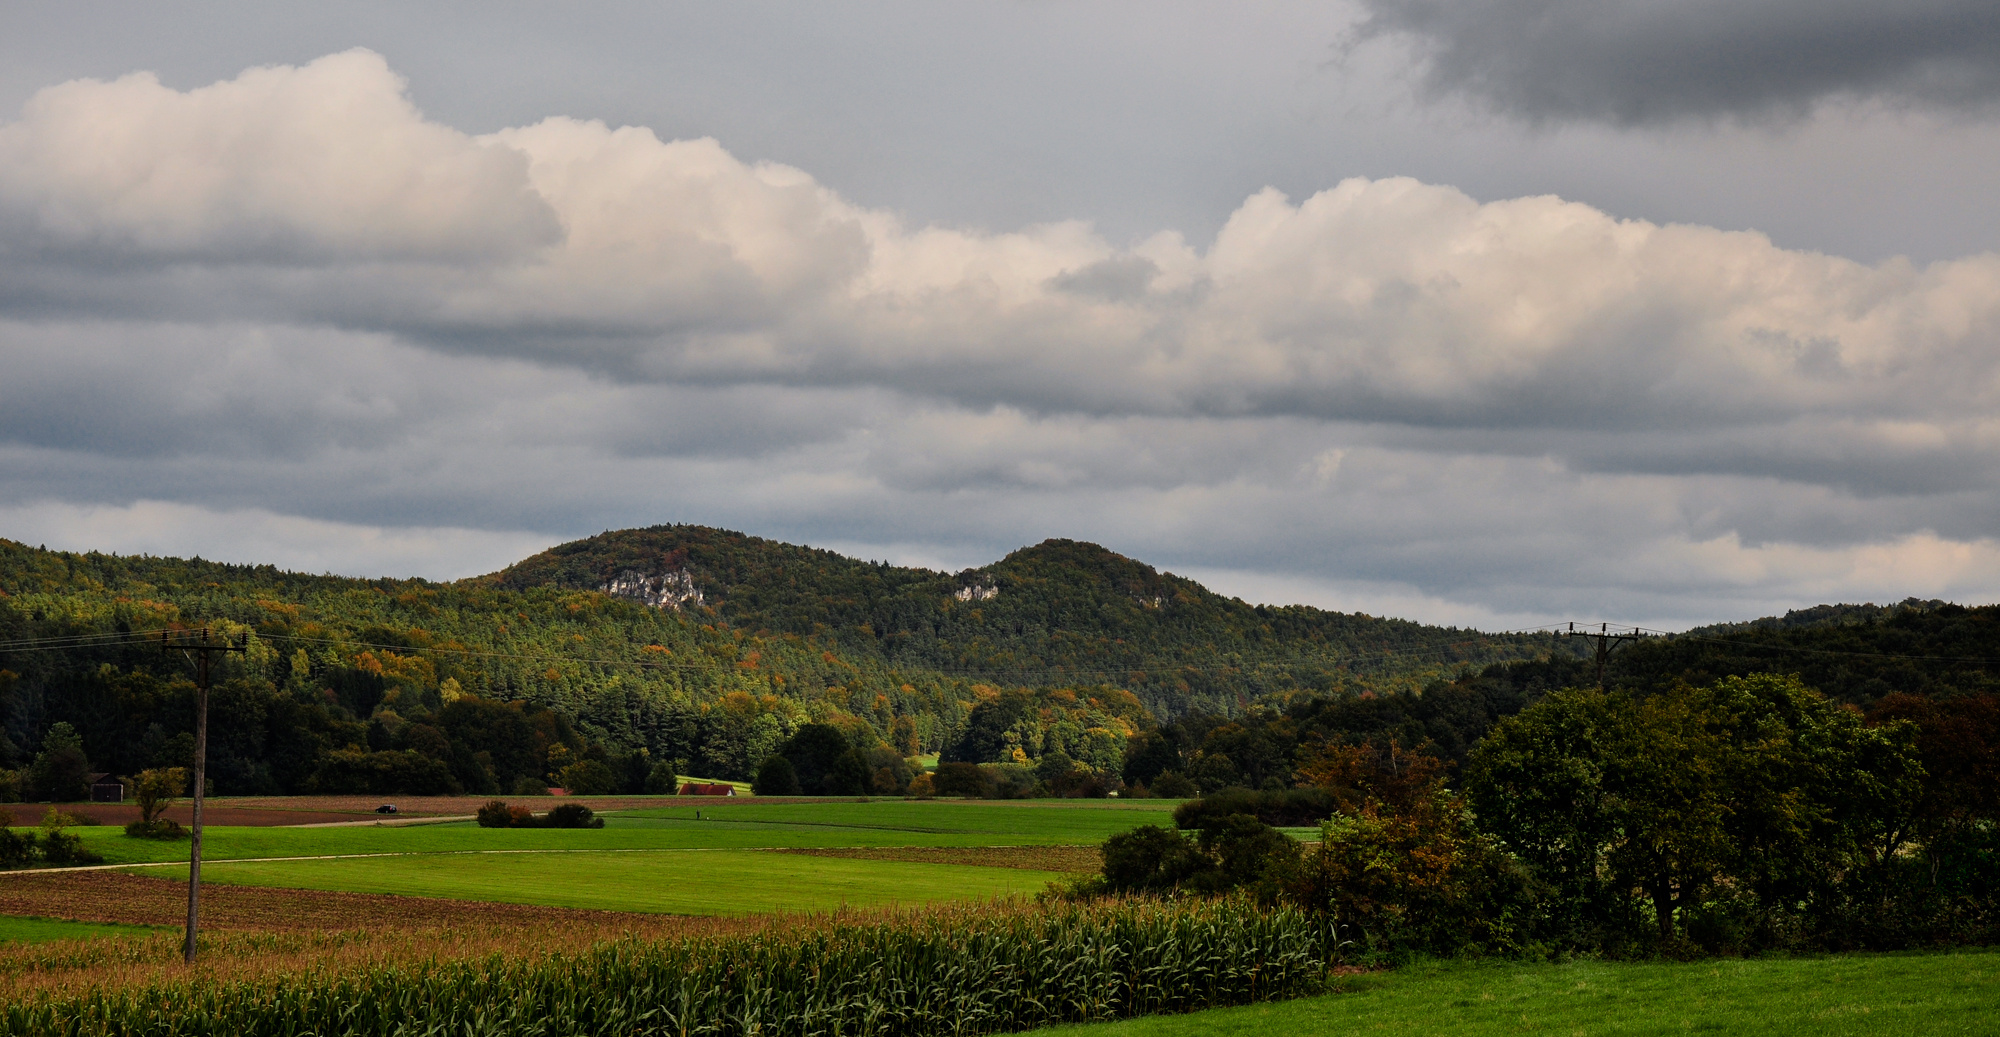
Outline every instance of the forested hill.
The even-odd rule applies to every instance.
[[[302,575],[264,566],[42,550],[0,539],[0,796],[50,785],[58,765],[123,774],[184,763],[192,748],[193,687],[185,660],[163,651],[148,632],[205,627],[248,648],[222,661],[213,698],[210,767],[220,793],[494,791],[595,780],[634,789],[663,762],[706,777],[746,778],[796,733],[834,728],[892,790],[909,779],[901,759],[933,751],[975,762],[1057,762],[1093,775],[1149,779],[1134,766],[1194,770],[1205,783],[1286,781],[1293,749],[1308,735],[1431,743],[1455,759],[1494,723],[1551,689],[1591,679],[1577,639],[1488,635],[1301,607],[1254,607],[1090,544],[1052,540],[958,575],[896,567],[711,529],[680,526],[612,533],[562,546],[492,575],[450,583]],[[1867,705],[1894,691],[1945,696],[2000,686],[2000,609],[1919,602],[1889,608],[1824,606],[1789,622],[1758,622],[1632,645],[1612,656],[1611,683],[1645,691],[1757,671],[1795,672],[1836,698]]]
[[[973,707],[1005,689],[846,652],[829,640],[744,632],[712,614],[665,611],[595,592],[543,586],[514,591],[485,581],[361,580],[206,561],[47,551],[0,539],[0,799],[13,767],[39,760],[53,725],[70,724],[94,768],[124,775],[184,761],[192,747],[193,688],[186,662],[144,633],[207,626],[217,637],[248,638],[248,652],[221,660],[212,714],[210,770],[221,793],[499,791],[550,781],[564,759],[671,762],[703,777],[745,778],[791,734],[809,723],[834,725],[861,748],[880,747],[893,758],[940,750],[960,734]],[[1023,736],[1115,768],[1126,737],[1154,721],[1137,699],[1113,686],[1032,689],[1038,709],[1022,723]]]
[[[1297,606],[1253,606],[1089,543],[1052,539],[987,566],[954,574],[893,566],[700,526],[676,525],[612,532],[559,546],[484,579],[492,586],[515,590],[544,586],[604,591],[691,614],[711,614],[746,632],[821,638],[848,652],[893,664],[1024,686],[1112,684],[1130,690],[1156,712],[1169,716],[1197,710],[1225,713],[1271,692],[1414,689],[1465,667],[1573,651],[1573,646],[1547,634],[1497,635]]]
[[[1659,690],[1678,680],[1699,685],[1726,676],[1763,672],[1798,674],[1805,683],[1840,701],[1867,707],[1892,692],[1941,696],[2000,691],[2000,604],[1972,607],[1912,599],[1894,606],[1825,605],[1788,613],[1786,617],[1698,629],[1675,637],[1644,641],[1621,649],[1611,657],[1607,682],[1643,691]]]
[[[1472,662],[1530,656],[1565,645],[1297,608],[1253,608],[1091,545],[1054,541],[958,576],[880,565],[722,531],[673,527],[613,534],[564,546],[491,576],[444,584],[417,579],[350,579],[207,561],[48,551],[0,539],[0,799],[13,767],[43,767],[49,731],[67,723],[94,769],[125,775],[185,759],[191,746],[192,686],[186,662],[143,634],[208,625],[217,636],[248,637],[248,652],[224,660],[214,699],[210,768],[220,792],[504,790],[556,779],[560,762],[591,758],[637,775],[641,761],[672,762],[704,777],[743,778],[804,724],[833,725],[858,747],[903,757],[958,746],[982,703],[1004,701],[1005,732],[991,732],[1011,760],[1060,753],[1101,773],[1117,773],[1128,740],[1162,718],[1194,712],[1233,714],[1266,694],[1411,689]]]

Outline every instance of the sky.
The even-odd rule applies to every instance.
[[[1681,628],[1835,601],[2000,600],[2000,8],[1985,0],[1359,0],[1350,3],[1034,3],[68,4],[0,8],[0,536],[50,547],[187,555],[347,574],[461,578],[601,530],[685,521],[953,571],[1051,537],[1088,540],[1241,597],[1500,630],[1568,620]]]

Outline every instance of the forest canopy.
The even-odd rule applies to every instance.
[[[0,797],[73,797],[79,777],[187,766],[192,751],[193,671],[148,637],[168,628],[246,639],[247,650],[220,667],[212,699],[209,771],[220,794],[338,792],[511,794],[552,786],[640,792],[655,773],[752,782],[776,758],[800,780],[819,757],[802,749],[801,731],[831,730],[853,754],[839,788],[908,793],[926,755],[956,769],[936,780],[974,794],[1171,795],[1298,786],[1300,760],[1328,744],[1394,745],[1435,754],[1457,773],[1491,729],[1557,690],[1595,683],[1576,643],[1551,635],[1493,635],[1305,608],[1252,606],[1090,544],[1053,540],[959,575],[896,567],[703,527],[667,526],[611,533],[558,547],[494,575],[461,581],[362,580],[204,561],[48,551],[0,540]],[[1753,673],[1793,673],[1834,700],[1866,708],[1897,694],[1933,701],[1993,689],[1987,661],[2000,656],[2000,610],[1914,602],[1892,607],[1823,607],[1776,620],[1644,641],[1613,654],[1606,685],[1641,695]]]

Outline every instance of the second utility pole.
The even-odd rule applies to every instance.
[[[199,643],[172,645],[170,634],[162,632],[162,648],[177,647],[194,656],[197,673],[197,692],[194,771],[192,782],[192,815],[190,872],[184,950],[184,963],[193,965],[197,952],[198,908],[202,852],[208,700],[211,683],[211,655],[216,652],[246,652],[247,636],[233,646],[227,642],[211,643],[209,628],[203,627]]]
[[[1575,622],[1571,622],[1564,636],[1592,638],[1596,640],[1595,666],[1597,683],[1600,691],[1605,690],[1605,671],[1609,654],[1618,644],[1628,640],[1636,640],[1645,636],[1636,626],[1630,634],[1609,634],[1608,624],[1601,624],[1600,632],[1577,631]]]

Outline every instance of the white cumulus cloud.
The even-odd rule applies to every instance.
[[[0,403],[0,486],[40,507],[129,507],[174,497],[159,461],[206,474],[172,506],[531,538],[648,521],[713,520],[806,539],[901,545],[915,557],[961,557],[1054,535],[1097,537],[1138,555],[1219,572],[1284,574],[1256,585],[1386,589],[1445,615],[1524,616],[1599,605],[1691,617],[1722,602],[1887,593],[1898,571],[1920,592],[2000,593],[1992,552],[2000,373],[2000,256],[1870,263],[1781,248],[1759,233],[1631,220],[1547,195],[1489,201],[1407,178],[1350,179],[1297,199],[1269,189],[1248,197],[1207,242],[1168,231],[1119,243],[1076,221],[997,231],[915,224],[847,200],[796,167],[740,159],[714,139],[662,140],[648,129],[561,117],[476,137],[425,118],[382,57],[354,51],[181,92],[143,74],[46,88],[0,134]],[[1612,542],[1629,565],[1591,562]]]

